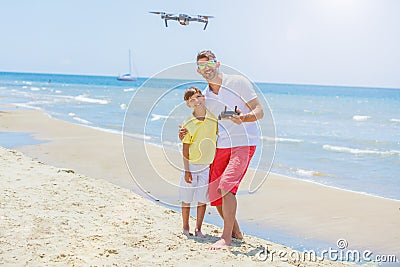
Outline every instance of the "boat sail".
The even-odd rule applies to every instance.
[[[137,81],[137,77],[132,74],[132,65],[131,50],[129,50],[129,73],[126,73],[118,76],[117,79],[121,81]]]

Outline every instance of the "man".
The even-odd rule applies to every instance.
[[[218,122],[218,134],[216,155],[213,162],[210,167],[210,175],[209,194],[211,205],[216,207],[224,222],[223,232],[220,239],[209,248],[213,250],[224,248],[231,245],[232,241],[232,237],[242,239],[243,237],[236,219],[236,214],[237,204],[236,195],[239,185],[247,170],[250,161],[255,151],[256,146],[259,140],[259,134],[256,120],[261,119],[264,115],[263,110],[260,104],[251,82],[246,78],[240,75],[231,75],[225,74],[219,71],[220,64],[212,51],[207,50],[197,54],[197,72],[205,78],[208,84],[204,94],[206,99],[206,106],[209,111],[216,116],[225,110],[235,111],[238,113],[225,119],[223,115]],[[185,132],[184,130],[180,134],[181,138]]]

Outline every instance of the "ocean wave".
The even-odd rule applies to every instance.
[[[156,121],[161,119],[165,119],[169,118],[169,116],[156,114],[150,114],[152,115],[152,119],[151,117],[150,121]]]
[[[30,90],[33,91],[40,91],[41,89],[37,87],[31,87]]]
[[[93,123],[84,119],[77,117],[73,117],[73,119],[81,123],[88,124],[93,124]]]
[[[263,140],[279,142],[284,143],[299,143],[304,142],[304,140],[298,139],[288,138],[284,138],[276,137],[274,138],[265,136],[261,136],[262,141]]]
[[[281,164],[274,164],[273,168],[284,170],[285,172],[289,171],[293,173],[296,173],[297,176],[306,177],[327,177],[332,176],[325,173],[319,171],[311,170],[307,170],[293,167],[289,167]]]
[[[392,122],[400,122],[400,119],[396,119],[394,118],[389,120]]]
[[[171,141],[163,141],[162,143],[165,145],[175,147],[181,147],[181,143],[182,145],[181,141],[180,143]]]
[[[291,168],[292,172],[293,171],[300,176],[309,177],[324,177],[328,176],[328,175],[318,171],[311,170],[307,170],[295,168]]]
[[[13,103],[13,105],[17,106],[17,107],[30,109],[39,110],[43,110],[39,107],[33,106],[26,103]]]
[[[30,105],[46,105],[56,103],[56,101],[52,100],[37,100],[35,101],[30,101],[25,103],[25,104]]]
[[[136,90],[136,88],[127,88],[129,89],[124,89],[124,92],[131,92]]]
[[[345,147],[336,146],[328,145],[323,145],[323,149],[332,151],[345,153],[356,154],[369,154],[376,155],[387,156],[400,155],[400,151],[395,150],[385,151],[370,150],[364,149],[360,149]]]
[[[281,142],[296,143],[300,143],[305,141],[300,139],[282,138],[276,137],[275,140],[277,142]]]
[[[359,115],[355,115],[351,118],[355,121],[365,121],[371,118],[370,116]]]
[[[123,110],[125,110],[127,108],[127,104],[123,103],[124,104],[120,104],[120,108]]]
[[[154,139],[150,136],[149,136],[141,134],[130,133],[124,132],[123,135],[129,137],[135,138],[136,139],[149,140]]]
[[[77,100],[81,102],[93,103],[98,104],[102,104],[104,105],[109,103],[109,101],[101,99],[99,99],[89,98],[84,95],[80,95],[73,98],[76,100]]]

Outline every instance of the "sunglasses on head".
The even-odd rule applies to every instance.
[[[211,59],[213,60],[210,60],[204,63],[200,63],[200,64],[198,63],[197,65],[200,70],[204,70],[206,67],[206,66],[210,67],[214,67],[216,65],[217,61],[216,59]]]

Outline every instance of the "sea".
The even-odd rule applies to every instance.
[[[261,123],[268,129],[262,135],[262,139],[268,142],[258,155],[257,164],[252,163],[251,168],[263,168],[267,171],[314,183],[389,199],[400,200],[400,88],[373,88],[313,85],[264,83],[256,82],[255,87],[266,114]],[[139,78],[134,82],[122,82],[111,76],[95,76],[0,72],[0,103],[2,110],[7,109],[7,104],[15,104],[20,109],[40,109],[52,117],[104,131],[120,134],[126,131],[131,137],[144,140],[159,146],[168,146],[179,149],[179,142],[177,136],[178,126],[190,112],[182,98],[183,90],[193,84],[201,88],[206,87],[203,81],[184,80],[161,78]],[[26,134],[16,133],[12,136],[2,133],[0,137],[0,145],[11,148],[27,144]],[[125,129],[127,124],[137,126]]]

